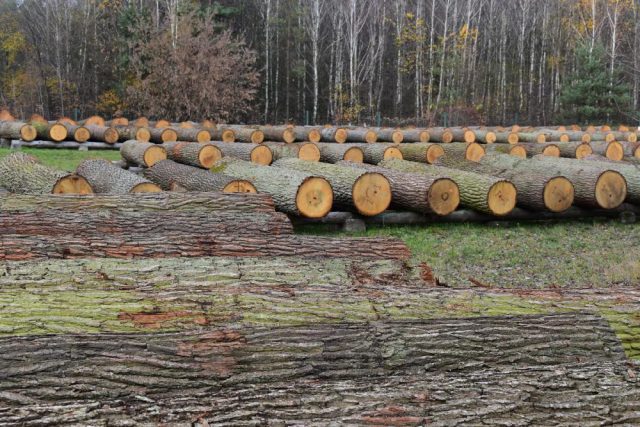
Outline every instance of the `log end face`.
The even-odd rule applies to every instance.
[[[52,190],[52,194],[66,194],[85,195],[89,195],[94,193],[93,189],[89,183],[86,179],[80,176],[73,174],[62,177],[58,180],[54,186]]]
[[[547,142],[546,135],[541,133],[537,135],[536,136],[536,142],[542,144]]]
[[[113,144],[117,143],[119,139],[119,135],[118,131],[114,128],[112,127],[108,127],[104,132],[104,142],[109,144]]]
[[[158,146],[151,146],[145,150],[143,157],[144,162],[147,167],[151,167],[157,163],[163,160],[167,160],[167,153],[164,147]]]
[[[261,144],[265,139],[264,133],[262,131],[256,130],[251,133],[251,137],[250,138],[252,143],[257,144]]]
[[[225,193],[253,193],[253,194],[257,193],[257,189],[250,181],[244,180],[233,180],[224,187],[222,191]]]
[[[155,125],[155,128],[167,128],[171,126],[171,124],[169,121],[165,120],[158,120]]]
[[[300,146],[300,149],[298,155],[299,159],[314,162],[319,162],[321,155],[319,148],[315,144],[311,143],[307,143]]]
[[[398,148],[394,147],[390,147],[384,150],[383,159],[389,159],[394,158],[399,159],[403,159],[403,157],[402,153]]]
[[[222,141],[227,143],[231,143],[235,142],[236,136],[235,138],[235,133],[232,131],[234,130],[226,129],[224,130],[223,130],[221,135],[222,139]]]
[[[149,120],[145,117],[139,117],[134,121],[134,125],[140,127],[148,127],[150,123],[149,124]]]
[[[356,147],[352,147],[345,151],[345,152],[343,156],[343,160],[352,162],[357,163],[363,163],[364,161],[364,154],[362,150],[360,148]],[[640,155],[640,147],[638,151]]]
[[[283,135],[282,135],[284,143],[294,143],[296,138],[295,137],[295,133],[292,129],[288,128],[283,131]]]
[[[459,187],[454,181],[448,178],[443,178],[435,181],[428,191],[428,203],[434,213],[444,216],[449,214],[455,211],[459,205],[460,201]]]
[[[345,129],[341,128],[340,128],[336,130],[334,137],[335,142],[340,143],[344,143],[346,142],[348,137],[348,133]]]
[[[321,134],[317,129],[313,129],[308,132],[308,138],[310,142],[312,142],[317,143],[321,141]]]
[[[541,153],[545,156],[554,157],[560,157],[560,150],[558,146],[556,145],[548,145],[550,146],[546,146]]]
[[[598,206],[604,209],[613,209],[619,207],[624,201],[627,195],[627,186],[625,178],[620,173],[611,170],[607,170],[601,174],[596,183],[595,190],[595,198]]]
[[[421,131],[419,135],[420,142],[425,143],[429,142],[430,140],[430,135],[428,131]]]
[[[95,115],[90,117],[85,121],[85,125],[99,126],[102,127],[106,126],[106,124],[105,120],[101,116]]]
[[[576,159],[582,159],[588,156],[593,154],[593,150],[591,146],[587,143],[584,143],[579,145],[576,149],[575,156],[576,154]]]
[[[205,130],[202,130],[198,132],[196,136],[196,141],[200,143],[204,143],[209,141],[211,140],[211,136],[209,132]]]
[[[590,143],[592,139],[591,135],[588,133],[584,133],[581,137],[581,142],[586,143]]]
[[[429,164],[433,164],[441,157],[445,154],[444,150],[441,146],[437,145],[432,145],[427,148],[426,153],[426,162]]]
[[[559,212],[564,212],[572,206],[574,199],[574,187],[569,179],[559,176],[561,177],[555,177],[549,180],[546,184],[543,191],[543,200],[546,207],[549,211],[558,213]]]
[[[385,211],[390,206],[392,194],[391,186],[387,178],[382,174],[373,172],[369,172],[360,176],[353,185],[352,192],[353,203],[359,213],[366,216],[375,216]]]
[[[162,190],[158,185],[151,183],[140,183],[142,184],[138,184],[131,189],[130,193],[155,193],[162,192]]]
[[[521,158],[526,159],[527,157],[527,153],[525,148],[521,146],[517,145],[516,145],[512,147],[510,151],[510,155]]]
[[[57,123],[51,126],[49,130],[49,135],[52,140],[56,142],[60,142],[65,140],[68,136],[68,132],[65,126],[61,124]]]
[[[32,125],[26,124],[20,128],[20,136],[23,141],[29,142],[34,141],[37,137],[37,131]]]
[[[273,161],[273,153],[269,147],[260,145],[255,147],[250,154],[251,162],[260,165],[269,166]]]
[[[607,147],[605,154],[608,159],[617,161],[621,161],[624,157],[624,149],[622,145],[617,141],[611,141]]]
[[[570,139],[569,135],[565,134],[562,134],[559,139],[560,142],[569,142],[570,140]]]
[[[198,160],[200,164],[203,168],[210,169],[216,162],[222,158],[222,153],[219,148],[212,145],[204,145],[200,150],[198,154]]]
[[[392,142],[396,144],[398,144],[402,143],[404,139],[404,135],[402,132],[398,131],[394,131],[392,134]]]
[[[177,133],[175,130],[167,128],[162,132],[161,137],[161,141],[164,142],[172,142],[177,141],[178,137]]]
[[[519,136],[517,133],[513,132],[512,132],[507,136],[507,140],[509,144],[517,144],[519,141]]]
[[[488,131],[485,136],[485,140],[487,144],[492,144],[496,142],[497,138],[496,132]]]
[[[504,216],[511,212],[516,207],[517,192],[516,187],[511,182],[505,181],[499,181],[492,186],[487,195],[487,203],[490,211],[497,216]]]
[[[450,143],[453,141],[454,137],[453,133],[450,131],[444,131],[442,135],[442,142],[445,143]]]
[[[484,157],[486,153],[484,148],[479,144],[475,143],[471,143],[467,145],[465,152],[465,159],[474,162],[478,162]]]
[[[151,134],[148,128],[146,127],[141,127],[136,130],[136,135],[135,133],[136,140],[145,142],[149,142],[151,139]]]
[[[632,143],[636,143],[638,140],[637,134],[634,132],[627,134],[627,141]]]
[[[298,211],[301,216],[309,218],[321,218],[327,215],[330,211],[333,205],[333,191],[331,186],[326,179],[319,177],[308,177],[299,187],[296,196],[296,206]]]
[[[74,141],[82,143],[87,141],[91,138],[91,134],[90,131],[86,128],[82,126],[76,129],[74,133]]]
[[[470,130],[466,130],[463,135],[464,141],[464,142],[468,143],[472,143],[476,142],[476,135],[474,131]]]

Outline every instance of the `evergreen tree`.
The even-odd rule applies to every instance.
[[[622,81],[621,74],[618,69],[611,75],[607,66],[607,61],[603,47],[597,44],[591,52],[589,47],[582,45],[576,51],[576,71],[569,77],[568,84],[564,86],[561,95],[561,102],[564,108],[564,118],[582,123],[606,122],[622,118],[628,111],[630,107],[629,85]]]

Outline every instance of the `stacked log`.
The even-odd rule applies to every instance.
[[[175,162],[171,160],[162,160],[143,172],[145,177],[159,186],[162,190],[169,191],[215,192],[234,193],[257,193],[257,189],[250,181],[233,178],[220,173],[214,174],[204,170]]]
[[[419,162],[431,164],[435,163],[437,159],[445,154],[442,144],[422,143],[414,143],[412,144],[401,144],[396,148],[401,152],[403,159],[415,162]]]
[[[282,158],[295,158],[307,161],[317,162],[320,161],[321,154],[319,149],[315,144],[310,142],[302,143],[286,143],[268,142],[264,144],[271,150],[273,157],[273,162]]]
[[[544,144],[531,144],[525,143],[523,144],[519,143],[517,144],[496,144],[490,145],[485,147],[485,153],[496,153],[507,154],[513,156],[522,158],[526,158],[528,153],[525,146],[529,145],[540,146],[541,149],[546,148],[541,146]],[[535,148],[534,151],[538,151]]]
[[[88,124],[85,124],[84,127],[88,129],[91,134],[91,141],[102,142],[109,144],[114,144],[118,142],[119,138],[119,134],[116,128],[112,127],[101,126]]]
[[[283,212],[298,216],[310,218],[322,218],[330,211],[333,204],[333,189],[327,180],[317,175],[291,170],[258,165],[246,161],[225,157],[215,164],[211,172],[220,173],[252,182],[259,192],[270,194],[273,198],[277,208]],[[282,162],[291,159],[283,159]],[[317,163],[301,162],[311,164]]]
[[[333,190],[335,205],[348,210],[354,209],[363,216],[373,216],[385,211],[389,207],[391,200],[391,187],[388,179],[378,172],[374,172],[331,164],[307,162],[290,158],[278,160],[274,163],[275,167],[288,171],[292,170],[323,177],[329,182]]]
[[[37,121],[31,121],[30,125],[36,130],[37,138],[43,140],[47,140],[56,142],[60,142],[65,140],[68,136],[68,132],[66,128],[63,124],[57,123],[52,123]]]
[[[251,162],[260,165],[269,166],[272,162],[274,157],[271,148],[266,145],[246,144],[233,144],[218,142],[212,142],[209,144],[213,145],[219,149],[225,157],[232,157]]]
[[[512,132],[506,132],[502,131],[504,132],[495,132],[496,138],[495,142],[500,143],[516,144],[520,141],[518,133]]]
[[[347,142],[348,135],[347,130],[343,128],[326,127],[320,130],[321,136],[321,141],[331,143],[333,142],[341,144]]]
[[[347,128],[346,131],[346,142],[361,143],[366,143],[370,144],[374,143],[378,141],[378,134],[374,130],[367,128]]]
[[[610,159],[619,161],[623,159],[624,155],[624,147],[619,142],[615,141],[608,142],[604,141],[593,141],[589,144],[591,148],[593,153],[604,156]],[[587,157],[584,156],[580,158]]]
[[[161,188],[149,181],[135,174],[114,165],[110,162],[105,160],[84,160],[78,167],[76,171],[77,175],[83,177],[91,186],[96,194],[119,194],[161,192]]]
[[[262,126],[258,129],[264,134],[264,139],[267,141],[277,142],[281,142],[289,144],[296,141],[296,134],[293,129],[287,127],[279,126]]]
[[[480,130],[474,130],[477,142],[480,142],[486,144],[492,144],[496,142],[497,140],[497,136],[495,132],[486,130],[478,129]]]
[[[223,131],[228,129],[233,131],[234,135],[236,141],[247,143],[260,144],[265,140],[265,136],[263,132],[259,130],[249,128],[233,126],[226,126],[221,128]]]
[[[394,158],[402,159],[403,157],[402,153],[397,145],[392,143],[376,143],[374,144],[349,144],[349,146],[357,147],[362,150],[364,163],[376,165],[381,161],[385,159]]]
[[[558,148],[560,153],[560,157],[580,159],[592,154],[593,150],[589,143],[579,142],[569,142],[565,143],[554,143]]]
[[[400,171],[421,174],[431,174],[435,173],[440,176],[452,179],[459,187],[461,204],[472,209],[498,216],[506,215],[515,208],[517,193],[516,187],[508,180],[455,169],[396,159],[389,159],[381,162],[379,166]]]
[[[106,121],[101,116],[95,115],[91,116],[86,119],[79,122],[78,123],[79,125],[90,126],[106,127]]]
[[[453,129],[449,129],[453,137],[452,142],[457,142],[468,143],[468,144],[476,142],[476,135],[474,131],[469,129],[464,128],[455,128]]]
[[[151,143],[132,140],[124,142],[120,150],[121,155],[128,163],[137,165],[143,167],[150,167],[159,161],[167,159],[167,154],[166,149],[162,146]]]
[[[316,143],[320,142],[322,138],[321,133],[319,128],[306,126],[295,126],[291,128],[295,136],[295,141],[300,142],[311,142]]]
[[[395,144],[401,144],[404,140],[404,135],[402,131],[396,129],[390,128],[375,128],[371,129],[377,134],[377,141],[384,142],[391,142]]]
[[[7,121],[0,121],[0,138],[4,139],[15,140],[21,140],[29,142],[35,140],[38,136],[38,132],[35,127],[29,124],[23,122]]]
[[[173,128],[177,135],[177,140],[181,141],[192,142],[204,143],[212,140],[212,136],[208,130],[195,128]]]
[[[444,128],[430,128],[429,131],[430,139],[428,140],[434,142],[447,143],[451,143],[454,137],[452,132],[448,129]]]
[[[155,127],[149,128],[150,134],[150,141],[154,143],[161,144],[167,142],[173,142],[178,140],[178,136],[177,131],[173,129],[168,127]]]
[[[399,208],[427,214],[447,215],[456,210],[460,201],[459,186],[450,178],[437,177],[400,172],[373,165],[341,161],[336,165],[355,168],[384,175],[391,183],[392,205]]]
[[[524,143],[515,145],[521,147],[525,150],[525,156],[518,156],[523,158],[527,157],[532,157],[536,155],[542,155],[556,157],[560,157],[560,149],[557,143],[546,143],[542,144],[532,143]]]
[[[18,152],[0,159],[0,186],[13,193],[22,194],[77,194],[84,195],[94,193],[91,185],[83,178],[77,175],[53,169],[39,163],[34,157]]]
[[[640,143],[636,142],[632,143],[630,142],[620,141],[620,143],[623,149],[625,158],[626,157],[631,157],[640,158]]]
[[[318,143],[317,146],[320,152],[320,161],[326,163],[336,163],[340,161],[346,161],[358,163],[362,163],[364,160],[364,154],[362,149],[351,144]]]
[[[458,158],[476,162],[480,160],[485,154],[485,149],[479,144],[475,143],[471,143],[455,142],[457,143],[446,144],[442,146],[443,151],[444,149],[445,156]]]
[[[74,125],[66,123],[61,123],[67,130],[67,140],[82,143],[89,141],[91,137],[91,133],[86,127],[82,126]]]
[[[403,135],[403,142],[422,143],[426,143],[430,141],[430,135],[427,130],[419,129],[406,129],[402,131]]]
[[[149,142],[151,139],[151,133],[148,127],[126,126],[115,126],[119,136],[119,141],[122,142],[129,140],[136,140],[145,142]]]
[[[211,141],[221,141],[227,143],[232,143],[236,141],[235,132],[231,129],[206,128],[210,135]]]
[[[203,144],[196,142],[168,142],[161,145],[167,152],[167,158],[179,163],[207,169],[211,168],[222,156],[222,151],[214,145],[210,144]]]

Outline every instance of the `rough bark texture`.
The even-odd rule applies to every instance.
[[[582,160],[592,162],[602,169],[605,170],[615,170],[623,175],[627,184],[627,201],[636,204],[640,204],[640,167],[623,161],[612,161],[606,158],[607,162],[600,161],[589,156]]]
[[[347,141],[347,132],[345,129],[341,128],[326,127],[321,130],[321,141],[326,142],[333,143],[331,142],[339,143],[343,143]]]
[[[346,128],[347,135],[346,142],[363,143],[374,143],[378,141],[378,137],[377,133],[373,130],[369,128]]]
[[[166,191],[173,191],[175,184],[188,191],[201,192],[221,192],[230,184],[237,180],[236,179],[219,173],[214,174],[208,171],[182,164],[177,163],[171,160],[165,160],[157,163],[144,171],[144,176],[159,186]]]
[[[304,216],[304,211],[298,204],[297,198],[301,187],[312,178],[319,178],[315,175],[291,170],[258,165],[244,161],[231,158],[222,158],[211,170],[216,173],[222,173],[234,177],[248,180],[253,183],[259,192],[272,195],[275,204],[278,210],[294,215]],[[317,193],[318,203],[329,205],[329,209],[320,216],[323,216],[328,212],[333,201],[333,194],[323,194]]]
[[[222,157],[222,153],[220,149],[211,144],[204,144],[196,142],[169,142],[162,144],[167,153],[167,158],[179,163],[206,169],[210,168],[214,163]]]
[[[317,143],[321,141],[322,137],[321,132],[321,128],[316,127],[302,126],[293,126],[292,130],[295,136],[295,140],[298,142],[312,142]]]
[[[412,173],[424,173],[435,174],[452,179],[459,187],[461,204],[472,209],[491,214],[497,213],[491,208],[489,198],[489,193],[496,184],[504,182],[508,182],[508,180],[461,170],[395,159],[387,159],[378,164],[383,167],[400,171]],[[506,215],[515,205],[502,214]]]
[[[640,143],[636,142],[632,142],[620,141],[621,144],[623,148],[625,156],[634,157],[640,158]]]
[[[212,140],[211,134],[208,130],[197,128],[189,128],[179,127],[174,129],[176,132],[179,141],[194,142],[207,142]]]
[[[13,193],[22,194],[51,194],[58,191],[56,186],[63,180],[68,179],[73,180],[77,179],[85,180],[67,172],[56,170],[41,164],[33,157],[20,152],[16,152],[8,155],[0,160],[0,186]]]
[[[430,128],[429,131],[430,137],[430,141],[435,142],[445,143],[449,143],[453,141],[453,136],[452,132],[448,129],[444,128]]]
[[[442,147],[444,151],[446,157],[452,157],[458,159],[463,159],[468,160],[477,161],[484,156],[485,150],[482,145],[475,143],[466,143],[462,142],[460,143],[443,144]]]
[[[116,128],[112,127],[101,126],[93,125],[84,125],[90,131],[91,135],[91,140],[94,141],[103,142],[111,144],[115,144],[119,139],[119,134]]]
[[[123,143],[120,152],[122,156],[127,162],[146,167],[152,166],[162,157],[167,158],[165,148],[156,144],[145,142],[131,140]],[[157,152],[158,156],[152,156],[153,160],[149,160],[150,156],[147,154],[151,152]]]
[[[235,127],[227,127],[234,132],[236,141],[247,143],[261,144],[265,139],[264,133],[260,130],[243,127],[233,126]],[[222,129],[227,129],[226,127]]]
[[[429,132],[425,129],[406,129],[402,131],[404,136],[404,142],[426,143],[430,141],[430,136]]]
[[[123,194],[140,191],[151,192],[157,192],[161,191],[160,187],[137,175],[114,165],[110,162],[105,160],[85,160],[77,168],[76,173],[86,179],[92,187],[95,193],[100,194]]]
[[[545,154],[545,150],[554,152],[559,153],[560,149],[557,143],[546,143],[542,144],[534,143],[526,143],[518,144],[516,145],[524,148],[526,152],[528,157],[532,157],[539,154]]]
[[[12,140],[18,140],[31,141],[35,140],[38,135],[37,130],[31,125],[23,122],[5,121],[0,121],[0,138]]]
[[[425,163],[433,163],[441,156],[445,154],[441,144],[423,143],[413,143],[411,144],[401,144],[397,147],[403,155],[403,159],[409,161]]]
[[[507,154],[513,156],[519,157],[526,158],[527,154],[526,149],[522,146],[526,144],[495,144],[484,146],[485,153],[496,153]],[[541,146],[544,144],[529,144],[527,145],[535,146],[539,145]]]
[[[63,141],[67,138],[68,134],[64,125],[57,123],[51,123],[45,122],[33,121],[29,124],[36,130],[38,139],[44,140],[48,140],[58,142]]]
[[[349,162],[347,161],[340,161],[336,165],[362,169],[371,172],[375,172],[383,174],[390,181],[392,192],[392,205],[401,208],[423,213],[433,213],[439,215],[447,215],[454,211],[457,207],[459,202],[459,190],[454,182],[446,178],[400,172],[373,165]],[[452,189],[451,193],[444,195],[448,202],[444,210],[440,209],[442,206],[442,200],[433,200],[431,189],[437,183],[445,180],[450,182]]]
[[[275,161],[284,158],[299,158],[300,150],[300,145],[288,143],[272,142],[267,142],[263,144],[268,146],[272,153],[273,161]]]
[[[264,134],[264,138],[266,141],[281,142],[289,144],[295,142],[296,138],[295,132],[292,129],[285,126],[262,126],[258,129]]]
[[[356,153],[352,155],[359,157],[364,161],[364,154],[361,148],[357,147],[352,144],[319,143],[317,144],[321,154],[320,161],[326,163],[336,163],[344,160],[348,152],[353,152],[353,150],[359,151],[360,155]]]
[[[555,143],[560,150],[560,156],[567,158],[580,158],[593,152],[589,144],[582,142],[575,142],[566,142],[565,143],[559,142]]]
[[[212,141],[219,141],[229,143],[233,143],[236,139],[234,131],[230,129],[214,128],[206,128],[210,135]]]

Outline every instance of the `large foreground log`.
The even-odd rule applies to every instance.
[[[412,144],[401,144],[397,147],[400,151],[404,159],[410,161],[432,164],[436,162],[439,157],[444,155],[444,150],[442,144],[422,143],[414,143]]]
[[[273,160],[273,153],[270,147],[265,145],[250,144],[238,143],[240,144],[217,142],[211,142],[211,144],[218,148],[222,152],[225,157],[233,157],[260,165],[265,165],[267,166],[271,164]]]
[[[292,170],[263,166],[232,158],[223,158],[212,167],[213,172],[251,181],[259,192],[272,195],[276,206],[279,210],[291,214],[311,218],[320,218],[324,216],[330,211],[333,204],[333,192],[331,186],[327,180],[319,176]],[[317,163],[303,162],[311,164]]]
[[[116,194],[137,193],[160,192],[161,188],[149,181],[135,174],[114,165],[110,161],[101,160],[84,160],[78,167],[76,171],[77,175],[85,178],[96,194]]]
[[[129,163],[145,167],[150,167],[159,161],[167,159],[167,153],[164,147],[152,143],[130,140],[123,143],[120,151],[123,158]]]
[[[170,160],[162,160],[144,171],[144,176],[161,187],[164,191],[174,191],[183,190],[197,192],[252,193],[258,192],[251,182],[237,179],[218,173],[214,174],[204,170],[175,162]]]
[[[334,205],[348,209],[355,209],[359,213],[366,216],[377,215],[388,208],[392,199],[391,186],[388,179],[378,172],[370,172],[366,170],[329,164],[308,162],[290,158],[280,160],[274,163],[275,167],[287,170],[293,170],[323,177],[330,183],[334,194]]]
[[[168,142],[161,145],[165,148],[167,154],[167,158],[179,163],[202,168],[207,169],[211,168],[222,156],[221,150],[212,144],[204,144],[196,142]]]
[[[507,179],[517,187],[517,203],[523,207],[533,210],[547,210],[553,212],[563,212],[570,208],[574,200],[574,186],[570,180],[558,173],[542,168],[531,167],[530,161],[504,154],[491,154],[486,156],[478,162],[472,162],[446,157],[441,158],[439,162],[445,166],[453,168]]]
[[[34,140],[38,137],[38,133],[35,127],[29,124],[21,122],[7,121],[0,121],[0,138],[4,139],[15,140],[21,140],[29,142]]]
[[[345,161],[340,161],[336,165],[351,167],[382,174],[388,179],[391,185],[392,197],[392,205],[401,208],[423,213],[433,213],[439,215],[447,215],[456,210],[460,201],[459,189],[457,184],[449,178],[436,178],[423,175],[401,172],[372,165]]]
[[[320,161],[326,163],[336,163],[343,160],[352,162],[361,163],[364,161],[364,154],[362,149],[352,144],[319,143],[317,145],[320,151]]]
[[[50,168],[39,163],[36,158],[22,153],[17,152],[9,155],[0,160],[0,186],[13,193],[24,194],[92,194],[93,190],[90,184],[83,178],[74,174]]]
[[[381,161],[380,166],[387,168],[405,172],[435,174],[453,179],[459,187],[461,204],[472,209],[498,216],[506,215],[516,206],[517,188],[508,180],[455,169],[395,159]]]

